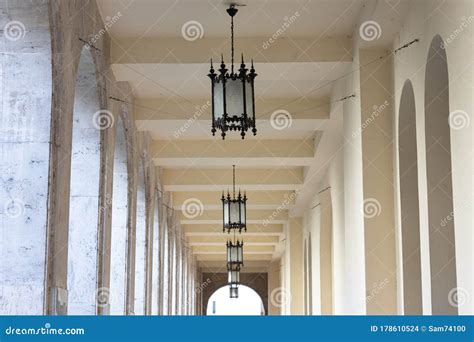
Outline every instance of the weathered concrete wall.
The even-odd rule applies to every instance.
[[[48,12],[48,4],[42,1],[0,1],[0,28],[4,29],[0,34],[0,173],[1,180],[0,191],[0,314],[41,314],[43,310],[47,207],[50,130],[51,91],[52,83],[51,58],[51,39]]]

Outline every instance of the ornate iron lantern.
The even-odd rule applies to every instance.
[[[240,190],[236,198],[235,189],[235,165],[233,165],[233,194],[232,198],[228,192],[226,197],[223,192],[221,200],[223,204],[223,231],[227,230],[229,234],[232,229],[238,230],[241,234],[242,230],[246,231],[246,204],[247,198],[245,192],[242,197]]]
[[[231,265],[235,265],[239,266],[239,268],[243,266],[243,241],[237,241],[236,243],[232,243],[232,241],[227,241],[227,260],[228,266]]]
[[[212,134],[215,135],[217,129],[221,130],[222,139],[225,139],[226,131],[239,131],[243,140],[247,131],[251,128],[254,135],[257,133],[255,115],[255,107],[254,80],[257,75],[252,61],[249,74],[244,61],[243,54],[239,71],[234,73],[234,17],[238,11],[235,7],[235,4],[231,4],[227,11],[231,19],[231,68],[229,73],[222,56],[220,68],[216,74],[211,58],[211,67],[208,76],[211,80],[212,102]]]

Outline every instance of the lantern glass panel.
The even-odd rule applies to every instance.
[[[240,222],[239,213],[239,202],[237,201],[231,201],[230,204],[230,222],[233,223],[238,223]]]
[[[244,200],[241,205],[241,222],[245,227],[246,223],[246,203]]]
[[[214,106],[213,111],[214,109],[214,115],[216,120],[221,117],[223,116],[224,112],[223,82],[221,81],[215,80],[214,87]]]
[[[231,248],[230,246],[231,252],[230,262],[234,262],[234,263],[239,261],[238,258],[238,247],[236,246],[232,246]]]
[[[228,282],[231,283],[238,284],[240,281],[240,270],[236,269],[228,271]]]
[[[248,80],[246,80],[246,85],[245,83],[246,89],[245,87],[246,95],[245,93],[246,103],[246,112],[247,116],[252,118],[253,116],[253,88],[252,81]]]
[[[230,290],[230,298],[238,298],[238,287],[232,287],[231,285]]]
[[[229,203],[226,201],[224,201],[223,208],[224,214],[223,212],[224,226],[228,227],[230,221],[229,212]]]
[[[238,257],[238,262],[242,263],[243,261],[243,248],[244,247],[241,246],[237,247],[238,254],[237,259]]]
[[[234,80],[229,77],[226,84],[226,100],[227,114],[231,117],[235,115],[238,116],[242,115],[244,110],[243,105],[243,85],[242,80],[238,78]]]

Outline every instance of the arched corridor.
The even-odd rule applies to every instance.
[[[3,17],[0,44],[0,180],[0,315],[119,315],[136,316],[304,315],[308,316],[357,315],[474,315],[474,228],[473,157],[474,67],[472,1],[401,1],[351,0],[275,1],[256,0],[239,7],[217,1],[164,0],[150,1],[66,0],[0,0]]]

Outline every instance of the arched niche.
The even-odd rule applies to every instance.
[[[403,292],[404,314],[409,315],[422,315],[422,310],[421,260],[420,247],[420,226],[419,211],[417,147],[416,128],[416,112],[414,92],[411,81],[407,80],[404,85],[400,100],[398,134],[399,164],[400,204],[401,220],[403,275]]]
[[[426,154],[426,167],[428,202],[428,210],[430,253],[431,289],[432,313],[448,315],[458,313],[453,301],[453,294],[456,290],[457,283],[456,278],[456,266],[453,205],[451,149],[449,118],[450,113],[449,100],[449,83],[447,57],[442,38],[437,34],[432,41],[429,49],[426,67],[425,82],[425,132]]]
[[[76,79],[73,118],[72,137],[69,212],[68,252],[68,270],[67,274],[68,294],[68,314],[75,315],[96,315],[96,307],[97,267],[99,199],[100,164],[100,128],[94,119],[100,108],[97,82],[96,67],[90,50],[84,46],[81,53]]]
[[[126,106],[122,106],[115,122],[115,127],[116,131],[115,136],[113,178],[112,209],[112,221],[110,255],[110,314],[115,315],[121,315],[125,314],[126,304],[126,293],[127,245],[128,223],[128,205],[129,183],[127,144],[126,132],[123,118],[128,115]]]
[[[134,315],[145,315],[145,297],[146,275],[146,222],[147,224],[146,215],[146,200],[145,179],[144,164],[141,156],[138,163],[137,186],[136,231],[135,267],[135,286]]]
[[[2,1],[2,25],[0,63],[1,67],[0,116],[0,249],[0,315],[40,315],[44,314],[45,288],[45,265],[48,206],[48,179],[50,159],[52,93],[52,62],[51,31],[49,17],[49,1],[36,1],[23,5]],[[25,23],[24,18],[35,18]]]
[[[244,285],[240,285],[238,290],[239,294],[239,298],[230,298],[230,289],[229,285],[225,285],[216,290],[208,299],[206,314],[207,316],[220,315],[220,316],[235,315],[258,316],[265,315],[265,311],[262,299],[258,293],[250,287]]]

